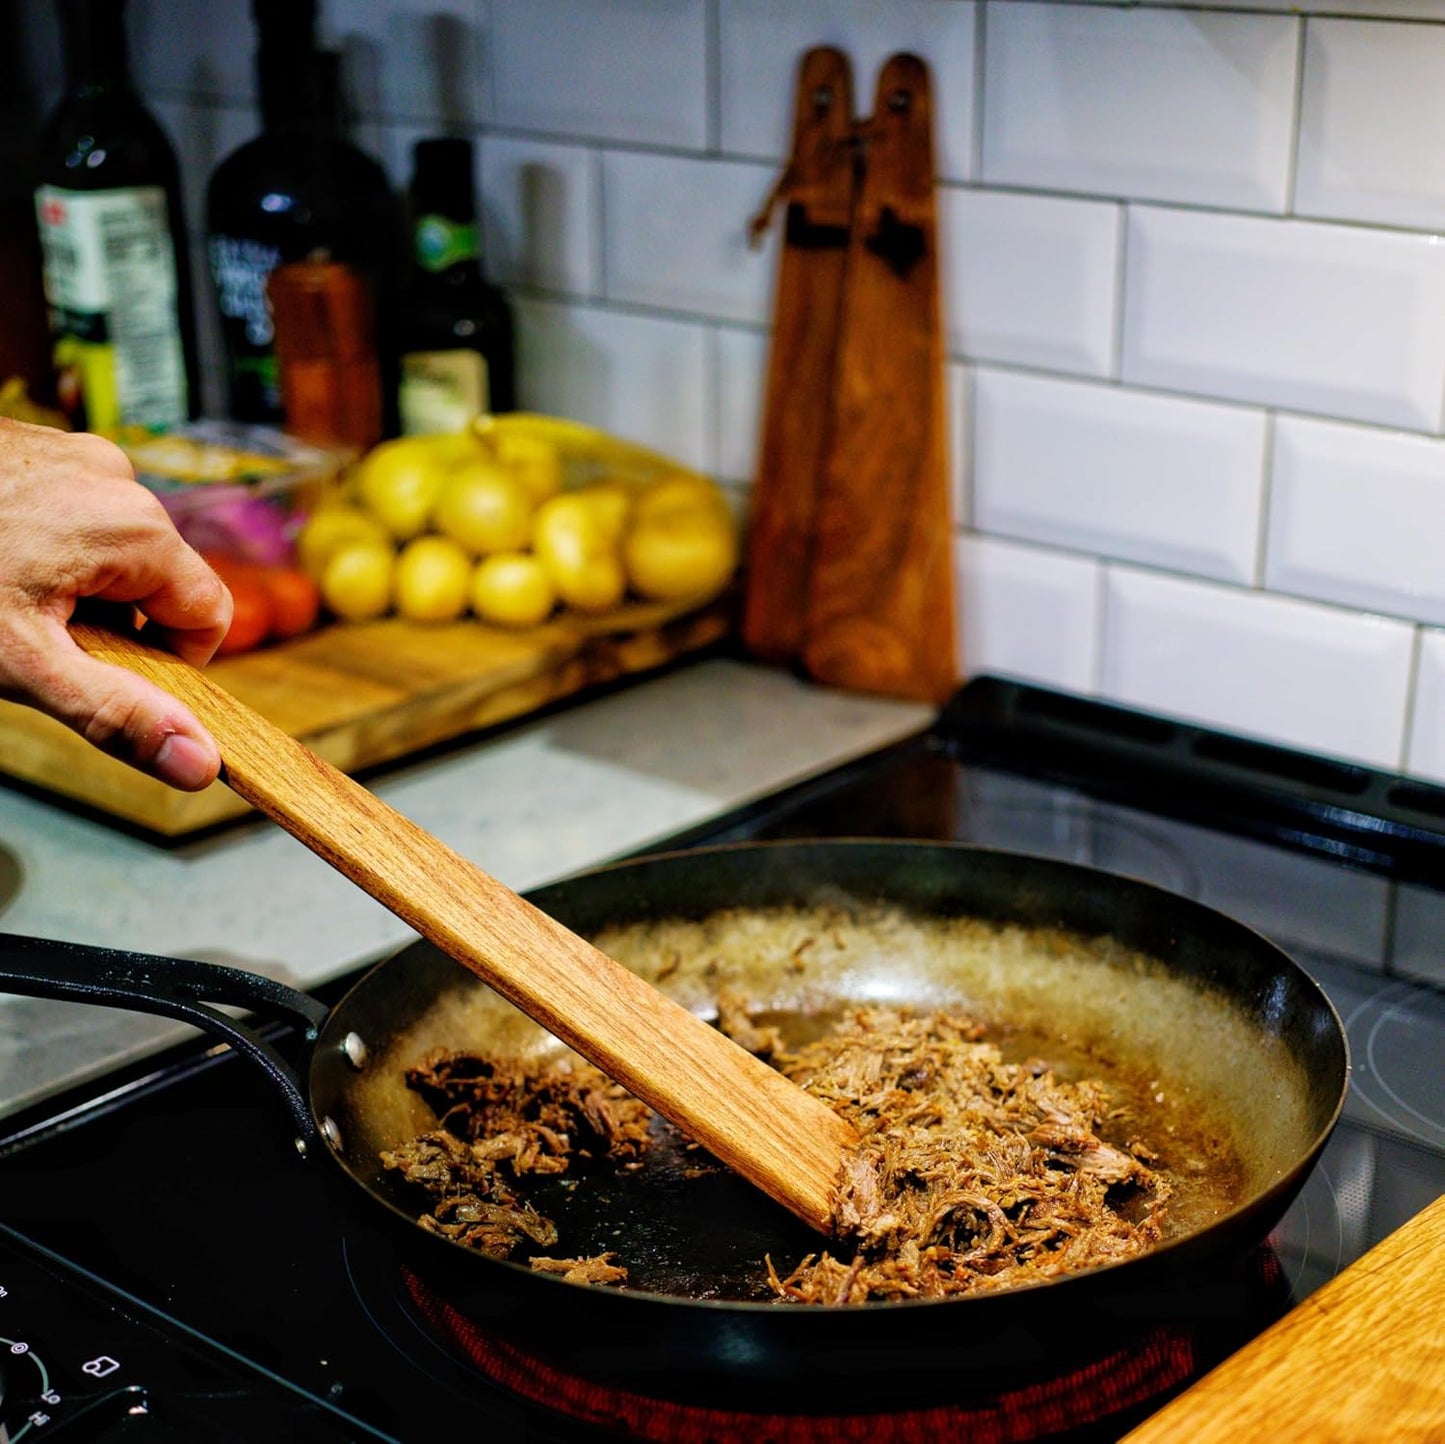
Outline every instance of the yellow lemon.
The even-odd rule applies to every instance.
[[[444,482],[435,499],[432,521],[437,530],[476,555],[524,549],[530,536],[533,501],[512,473],[485,459],[455,470]]]
[[[339,503],[316,511],[304,522],[296,540],[296,552],[298,563],[314,580],[319,581],[327,563],[335,552],[345,546],[362,542],[390,548],[391,536],[376,518],[359,508]]]
[[[370,620],[385,615],[390,608],[395,553],[392,546],[363,541],[346,545],[335,551],[325,565],[319,583],[324,603],[340,619],[352,621]]]
[[[549,616],[557,602],[556,590],[540,560],[530,553],[508,552],[484,557],[473,569],[470,586],[470,603],[476,615],[486,621],[507,626],[529,626],[539,624]]]
[[[556,446],[545,438],[499,429],[491,436],[497,460],[508,469],[537,505],[560,491],[562,474],[561,458]]]
[[[628,582],[639,595],[656,600],[678,600],[715,593],[729,580],[738,562],[738,542],[732,525],[712,512],[700,509],[674,511],[635,526],[624,541],[624,560]]]
[[[455,465],[465,456],[474,453],[476,444],[470,437],[441,436],[408,436],[380,443],[363,457],[356,470],[356,493],[366,510],[379,520],[396,540],[405,541],[426,530],[437,494]]]
[[[731,511],[726,496],[718,485],[705,477],[678,472],[642,489],[638,494],[634,507],[634,520],[637,525],[668,515],[684,512],[702,511],[731,522]]]
[[[632,510],[635,493],[621,482],[602,482],[579,488],[570,494],[591,511],[599,527],[611,543],[618,543],[625,532]]]
[[[606,611],[620,604],[625,594],[627,581],[618,547],[610,537],[590,506],[576,492],[559,494],[546,502],[536,512],[533,531],[533,549],[564,603],[585,611]]]
[[[443,622],[456,620],[466,611],[472,563],[467,551],[452,538],[425,534],[407,543],[397,557],[393,588],[397,610],[402,617],[415,622]]]

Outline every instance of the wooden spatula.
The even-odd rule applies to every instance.
[[[218,741],[225,783],[426,938],[805,1222],[826,1233],[831,1225],[834,1190],[855,1132],[845,1120],[745,1050],[456,853],[182,660],[105,629],[74,623],[70,634],[90,655],[145,676],[191,708]]]

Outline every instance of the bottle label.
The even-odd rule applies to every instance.
[[[277,419],[283,414],[278,362],[274,350],[274,324],[267,298],[267,280],[281,261],[280,248],[260,241],[216,234],[209,239],[208,254],[228,357],[233,409],[248,420]]]
[[[479,352],[463,349],[407,353],[402,357],[400,386],[398,396],[401,427],[404,434],[450,433],[465,430],[475,418],[490,411],[489,374],[486,359]]]
[[[179,284],[164,191],[159,187],[140,187],[83,193],[42,185],[36,193],[46,298],[50,308],[60,394],[73,424],[100,431],[129,423],[163,427],[186,421],[190,410],[178,308]]]
[[[436,214],[426,214],[417,219],[414,230],[414,247],[417,264],[422,270],[432,273],[442,273],[457,263],[478,259],[478,229],[475,223],[460,223]]]

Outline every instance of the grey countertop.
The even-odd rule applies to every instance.
[[[516,890],[528,890],[643,846],[925,727],[931,708],[824,689],[762,666],[714,657],[385,774],[370,785],[388,803]],[[229,963],[308,989],[394,952],[414,937],[398,919],[269,821],[257,818],[188,845],[160,846],[0,786],[0,931]],[[184,1026],[115,1009],[0,996],[0,1117],[186,1036]]]

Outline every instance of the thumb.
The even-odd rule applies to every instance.
[[[29,685],[29,702],[66,724],[98,748],[182,791],[199,791],[216,779],[221,763],[218,746],[192,712],[163,689],[125,669],[89,657],[67,636],[48,654],[44,668]]]

